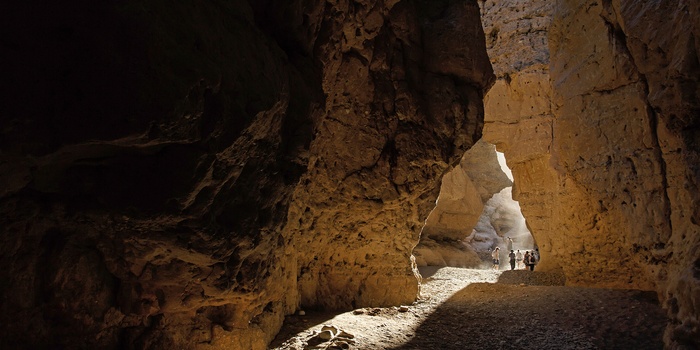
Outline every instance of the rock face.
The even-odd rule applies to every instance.
[[[327,97],[311,144],[308,169],[295,191],[284,231],[298,251],[294,259],[298,269],[299,299],[303,307],[344,308],[409,303],[416,299],[418,288],[411,265],[411,251],[417,242],[422,222],[427,216],[436,197],[439,179],[480,136],[482,109],[482,92],[491,82],[492,74],[482,41],[483,33],[478,20],[479,8],[475,3],[458,1],[411,1],[393,2],[367,1],[334,3],[325,9],[327,17],[321,26],[331,31],[323,34],[315,49],[323,66],[322,85]]]
[[[700,5],[695,2],[579,1],[560,0],[551,5],[545,2],[484,4],[484,23],[488,46],[498,80],[485,99],[486,120],[484,138],[504,152],[514,175],[516,195],[542,254],[541,269],[564,269],[568,283],[574,284],[657,290],[668,310],[671,321],[666,333],[666,345],[697,347],[700,279],[700,242],[698,212],[698,117],[700,110],[698,39]],[[508,55],[509,47],[523,48],[516,58]],[[544,38],[548,31],[548,44],[534,37]],[[543,59],[551,54],[549,68]]]
[[[521,212],[520,204],[512,199],[512,187],[508,187],[495,194],[484,206],[484,210],[472,233],[468,238],[468,242],[479,255],[490,260],[490,252],[497,246],[501,247],[502,252],[507,252],[508,242],[506,237],[510,237],[513,241],[512,247],[516,250],[531,250],[534,246],[534,241],[531,234],[528,229],[526,221]]]
[[[479,141],[468,151],[463,156],[459,165],[445,175],[442,180],[439,197],[433,210],[428,217],[422,230],[420,243],[413,251],[419,266],[441,266],[474,267],[479,266],[481,262],[473,248],[461,241],[471,234],[484,210],[484,205],[496,193],[513,184],[500,168],[494,146],[483,141]]]
[[[415,299],[418,285],[411,268],[411,250],[436,197],[439,178],[480,136],[483,121],[482,96],[492,79],[476,3],[459,1],[236,1],[200,3],[127,2],[48,4],[31,1],[11,5],[0,16],[3,32],[16,34],[3,39],[3,74],[0,134],[0,208],[1,348],[192,348],[263,349],[280,327],[284,315],[303,307],[341,308],[406,303]]]
[[[218,2],[15,2],[0,11],[3,56],[0,108],[0,294],[0,347],[5,348],[191,348],[264,349],[286,315],[299,308],[345,308],[405,303],[414,300],[418,287],[411,268],[411,251],[438,194],[438,181],[482,135],[482,94],[493,82],[476,2],[452,0],[264,0]],[[690,1],[483,1],[486,40],[498,79],[486,99],[485,139],[504,151],[515,178],[514,192],[542,253],[541,269],[562,269],[571,284],[658,290],[671,319],[665,338],[669,347],[698,347],[700,304],[700,190],[699,89],[700,3]]]
[[[487,49],[498,78],[494,85],[485,98],[485,115],[484,140],[494,144],[505,156],[514,178],[513,198],[517,200],[532,232],[537,240],[546,232],[556,233],[557,224],[552,213],[557,207],[554,202],[557,194],[557,175],[550,165],[553,121],[554,117],[551,108],[552,91],[549,81],[549,53],[547,45],[547,32],[551,20],[552,2],[536,1],[525,2],[517,1],[487,1],[482,4],[483,12],[482,18],[487,39]],[[545,254],[542,263],[554,263],[555,259],[548,259]]]

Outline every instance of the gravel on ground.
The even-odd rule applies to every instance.
[[[331,349],[423,349],[613,349],[663,349],[662,338],[667,319],[654,292],[634,290],[619,290],[564,286],[564,277],[557,274],[521,270],[511,271],[480,270],[445,267],[421,267],[422,280],[420,297],[414,304],[398,307],[359,309],[341,313],[307,312],[303,315],[288,316],[281,331],[269,349],[282,350]]]

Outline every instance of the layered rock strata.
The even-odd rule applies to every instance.
[[[698,214],[698,160],[697,135],[700,106],[698,47],[699,6],[696,2],[578,1],[561,0],[546,8],[539,1],[521,5],[498,6],[486,1],[484,21],[487,38],[496,38],[489,46],[498,80],[485,100],[486,120],[484,138],[504,151],[515,178],[516,195],[542,254],[542,269],[562,268],[567,276],[567,283],[586,285],[657,290],[669,313],[671,321],[666,333],[666,344],[670,347],[698,347],[698,320],[700,242]],[[531,54],[513,57],[506,54],[510,48],[529,43]],[[522,32],[544,37],[548,29],[548,46],[536,44],[541,40],[523,39]],[[551,52],[549,68],[541,59]],[[553,20],[550,27],[545,22],[551,12]],[[509,25],[512,30],[490,29]]]
[[[96,4],[19,2],[4,9],[0,23],[7,35],[3,40],[3,71],[0,151],[1,273],[0,344],[4,348],[194,348],[263,349],[278,330],[285,315],[303,307],[341,308],[406,303],[415,299],[418,286],[409,261],[422,224],[436,198],[439,179],[480,136],[483,116],[481,97],[492,79],[476,3],[459,1],[237,1],[200,3],[114,2]]]
[[[413,251],[419,266],[441,266],[474,267],[481,265],[481,260],[471,246],[464,241],[472,232],[483,213],[485,204],[490,200],[493,195],[512,185],[511,181],[501,170],[494,145],[479,141],[463,155],[459,165],[446,174],[442,179],[439,196],[434,208],[428,217],[422,230],[420,242]]]

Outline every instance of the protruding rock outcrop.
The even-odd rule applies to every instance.
[[[547,44],[547,35],[551,19],[553,3],[549,2],[487,1],[482,4],[484,29],[487,37],[487,48],[498,78],[485,99],[485,115],[484,140],[493,143],[505,156],[514,178],[513,198],[518,201],[529,226],[542,249],[549,242],[540,242],[540,238],[552,231],[556,235],[557,229],[553,212],[557,208],[555,202],[558,191],[558,176],[551,166],[551,149],[554,117],[551,108],[552,93],[549,81],[549,52]],[[556,259],[549,259],[546,252],[541,252],[544,266],[554,263]]]
[[[3,42],[2,127],[0,131],[0,206],[2,302],[0,309],[0,346],[93,348],[192,348],[263,349],[279,328],[284,316],[300,307],[344,308],[411,303],[419,288],[409,260],[421,226],[436,197],[439,178],[480,136],[483,120],[482,97],[492,78],[476,3],[448,1],[283,1],[269,0],[192,3],[113,2],[87,5],[22,2],[5,7],[0,23],[10,35]]]
[[[325,108],[319,114],[314,139],[310,146],[309,167],[295,191],[284,232],[296,247],[300,301],[304,307],[344,308],[409,303],[415,299],[418,289],[411,265],[411,252],[416,243],[422,224],[436,198],[439,179],[480,136],[482,112],[482,92],[491,83],[492,75],[487,56],[478,49],[484,48],[482,27],[478,24],[479,9],[475,3],[444,1],[405,1],[387,4],[377,1],[328,3],[321,27],[326,29],[315,44],[323,67],[322,84],[327,96]]]

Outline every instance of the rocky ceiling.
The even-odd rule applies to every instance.
[[[550,269],[563,269],[570,284],[656,289],[671,318],[665,340],[669,346],[697,346],[700,293],[699,90],[700,5],[691,1],[604,1],[508,2],[452,0],[298,0],[146,2],[49,3],[33,0],[9,4],[0,15],[3,83],[0,87],[0,279],[0,345],[4,348],[198,348],[264,349],[280,327],[284,316],[301,308],[345,308],[405,303],[414,300],[419,287],[412,268],[412,250],[437,197],[440,179],[483,134],[504,152],[515,177],[515,193]],[[503,19],[485,21],[482,29],[479,6]]]

